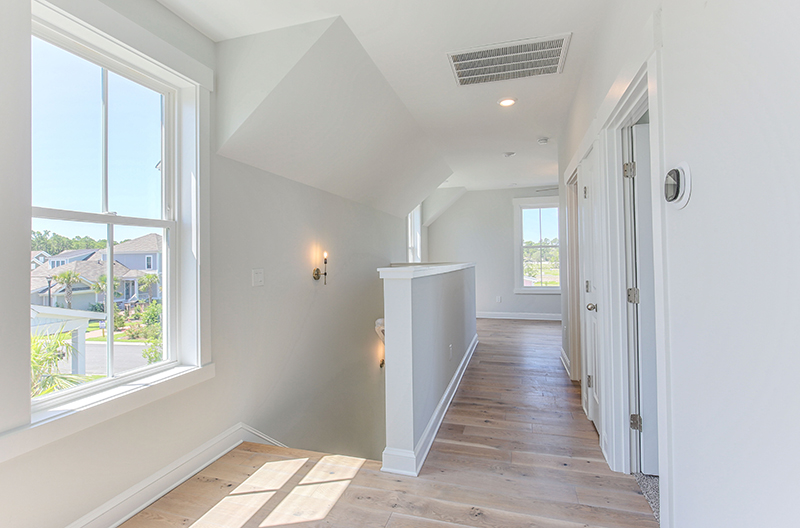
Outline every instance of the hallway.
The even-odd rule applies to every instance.
[[[478,319],[480,342],[418,479],[382,473],[377,461],[244,443],[122,525],[126,528],[152,527],[241,528],[276,526],[317,526],[414,528],[495,527],[572,527],[645,528],[658,526],[633,477],[611,472],[602,458],[595,429],[581,411],[579,386],[569,380],[560,362],[560,323]]]

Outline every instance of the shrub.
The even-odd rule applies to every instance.
[[[157,325],[161,323],[161,313],[162,315],[161,303],[158,301],[151,301],[143,311],[141,317],[142,322],[147,326]]]
[[[124,333],[127,339],[134,340],[143,338],[145,334],[145,328],[139,323],[132,323],[125,329]]]
[[[148,364],[152,364],[161,361],[163,357],[162,336],[162,331],[160,323],[158,323],[153,325],[146,327],[144,331],[146,342],[149,345],[142,351],[142,356],[147,360]]]

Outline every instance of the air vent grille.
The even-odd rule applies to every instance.
[[[467,85],[521,78],[538,75],[562,73],[571,34],[559,35],[561,36],[511,42],[483,48],[448,54],[457,82],[461,85]]]

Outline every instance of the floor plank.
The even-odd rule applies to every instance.
[[[480,342],[439,431],[419,478],[382,473],[378,461],[249,443],[242,444],[123,524],[122,528],[265,528],[277,526],[300,528],[342,527],[397,528],[537,527],[542,528],[654,528],[658,526],[633,477],[610,471],[601,454],[597,432],[582,412],[579,386],[568,379],[560,362],[561,330],[557,322],[478,320]]]

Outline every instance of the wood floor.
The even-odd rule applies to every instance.
[[[596,432],[581,410],[579,386],[568,379],[559,360],[561,332],[559,323],[519,321],[478,320],[480,342],[418,479],[382,473],[378,461],[244,443],[122,525],[126,528],[152,527],[245,528],[281,526],[308,527],[452,528],[458,527],[547,528],[593,527],[634,528],[658,527],[651,510],[632,476],[611,472],[601,456]]]

